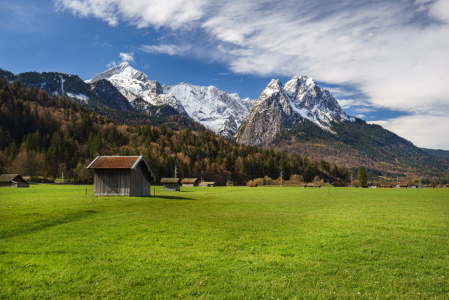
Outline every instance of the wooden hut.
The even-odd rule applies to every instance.
[[[4,174],[0,176],[0,187],[24,187],[28,188],[29,187],[29,183],[25,180],[18,174]]]
[[[172,191],[180,191],[180,179],[176,178],[163,178],[161,179],[161,183],[163,186],[163,190]]]
[[[309,183],[308,186],[309,187],[314,187],[314,184],[313,183]]]
[[[314,187],[317,188],[321,188],[321,184],[314,184],[313,188]]]
[[[253,183],[249,184],[249,187],[258,187],[258,184],[256,183]]]
[[[449,184],[445,184],[444,186],[445,188],[449,188]]]
[[[307,188],[307,184],[303,183],[302,185],[301,183],[301,188]]]
[[[401,188],[405,189],[409,186],[405,183],[397,183],[396,186],[396,188]]]
[[[157,179],[143,156],[99,156],[86,168],[94,170],[94,196],[124,196],[143,197],[150,196],[151,190],[151,176],[154,180]]]
[[[379,184],[377,183],[368,183],[368,188],[378,188],[379,186]]]
[[[215,184],[215,182],[201,182],[200,184],[199,182],[199,187],[213,187],[217,186]]]
[[[197,178],[184,178],[181,182],[182,186],[191,187],[198,187],[199,183],[197,182],[199,182]]]

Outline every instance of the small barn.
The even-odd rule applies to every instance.
[[[379,186],[379,184],[377,183],[368,183],[368,188],[378,188]]]
[[[191,187],[198,187],[199,183],[197,182],[199,182],[197,178],[184,178],[181,182],[182,186]]]
[[[180,191],[180,179],[176,178],[163,178],[161,179],[161,183],[163,186],[163,190],[172,191]]]
[[[307,188],[307,184],[301,184],[301,188]]]
[[[0,187],[24,187],[28,188],[29,187],[29,183],[18,174],[4,174],[0,176]]]
[[[314,184],[313,183],[309,183],[308,186],[309,187],[314,187]]]
[[[396,188],[400,188],[405,189],[409,186],[405,183],[397,183],[396,186]]]
[[[86,168],[94,170],[94,196],[121,196],[144,197],[151,195],[151,176],[154,180],[157,179],[143,156],[99,156]]]
[[[249,187],[258,187],[258,184],[256,183],[253,183],[249,184]]]
[[[445,184],[444,186],[445,188],[449,188],[449,184]]]
[[[199,185],[199,187],[214,187],[216,186],[215,183],[216,182],[201,182]]]
[[[319,184],[314,185],[313,187],[317,188],[321,188],[321,185]]]

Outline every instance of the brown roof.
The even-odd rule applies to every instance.
[[[216,183],[214,182],[206,182],[202,181],[204,182],[199,183],[199,185],[212,185]]]
[[[179,180],[181,179],[177,178],[162,178],[161,181],[161,183],[179,183]]]
[[[21,182],[25,183],[26,181],[18,174],[4,174],[0,176],[0,183],[9,183],[13,181],[17,182]]]
[[[258,186],[257,183],[252,183],[248,186],[251,187],[257,187]]]
[[[140,158],[140,156],[98,156],[88,167],[88,168],[93,169],[132,169],[133,167]]]
[[[193,184],[199,180],[196,178],[184,178],[181,183],[186,184]]]

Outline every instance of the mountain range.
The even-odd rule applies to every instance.
[[[439,165],[448,163],[445,159],[438,158],[415,146],[410,142],[377,125],[369,125],[365,121],[347,115],[329,91],[321,87],[309,76],[295,76],[284,85],[278,80],[272,79],[256,100],[242,99],[238,94],[225,92],[213,86],[197,86],[186,83],[170,86],[162,85],[156,80],[149,80],[147,75],[133,68],[125,62],[95,76],[91,79],[84,81],[76,75],[53,72],[29,72],[16,75],[0,69],[0,78],[11,82],[17,80],[30,86],[46,90],[50,94],[60,95],[81,103],[95,107],[100,105],[109,107],[124,114],[137,114],[146,118],[180,116],[194,121],[224,137],[235,139],[239,143],[301,154],[354,167],[364,165],[379,170],[392,170],[406,173],[411,171],[412,165],[416,169],[418,164],[430,171],[439,169]]]

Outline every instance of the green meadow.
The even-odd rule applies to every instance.
[[[0,298],[15,299],[256,299],[449,299],[449,189],[401,190],[397,189],[313,188],[271,187],[248,188],[244,187],[182,188],[182,192],[166,192],[157,187],[156,197],[142,198],[116,197],[93,197],[93,186],[78,186],[33,185],[26,189],[0,188]]]

